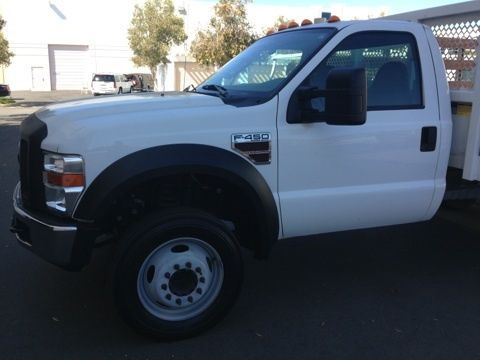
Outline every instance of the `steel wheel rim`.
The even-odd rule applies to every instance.
[[[223,284],[224,274],[223,264],[217,251],[210,245],[204,241],[191,237],[182,237],[170,240],[154,249],[147,257],[142,264],[137,279],[137,292],[140,302],[148,312],[158,318],[169,321],[179,321],[191,319],[204,311],[215,301]]]

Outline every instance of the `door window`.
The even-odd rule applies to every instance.
[[[344,39],[308,77],[301,86],[315,87],[325,89],[326,79],[331,69],[342,67],[360,67],[365,69],[367,81],[367,102],[368,110],[411,109],[423,108],[420,67],[415,37],[411,33],[400,32],[369,31],[354,34]],[[317,98],[312,100],[312,108],[320,112],[324,112],[324,98]]]

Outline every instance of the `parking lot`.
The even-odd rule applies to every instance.
[[[258,262],[245,252],[245,279],[242,294],[232,311],[217,327],[195,338],[171,343],[156,342],[133,333],[120,319],[113,306],[110,283],[112,249],[107,247],[97,252],[90,266],[80,273],[69,273],[46,263],[19,246],[8,230],[11,211],[11,195],[18,178],[18,169],[16,157],[18,127],[21,119],[39,107],[49,103],[74,97],[91,97],[80,93],[62,93],[34,94],[26,92],[12,94],[18,103],[10,107],[0,107],[0,226],[0,358],[9,359],[261,359],[480,359],[480,210],[476,208],[461,212],[442,209],[433,220],[423,223],[348,232],[285,241],[277,244],[269,260]]]

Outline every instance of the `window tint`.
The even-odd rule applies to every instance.
[[[302,85],[307,86],[312,86],[324,89],[328,73],[331,69],[341,67],[360,67],[365,68],[368,88],[367,101],[369,110],[395,109],[402,108],[417,108],[422,107],[422,98],[420,69],[416,44],[413,34],[399,32],[362,32],[350,36],[341,42],[337,47],[309,76]],[[319,111],[324,111],[324,99],[320,98],[312,100],[312,107]]]
[[[96,81],[113,82],[114,80],[114,76],[112,75],[95,75],[92,80],[92,81]]]

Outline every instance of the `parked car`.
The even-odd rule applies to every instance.
[[[95,74],[92,79],[92,93],[96,96],[102,94],[121,94],[126,92],[131,93],[132,91],[132,82],[130,82],[124,74],[103,73],[101,74]]]
[[[154,80],[152,75],[147,73],[134,73],[130,74],[126,74],[127,79],[131,81],[133,83],[133,87],[132,90],[135,91],[143,91],[141,92],[149,91],[153,91],[154,89]]]
[[[4,84],[0,84],[0,97],[9,96],[10,96],[11,92],[10,91],[9,85]]]

